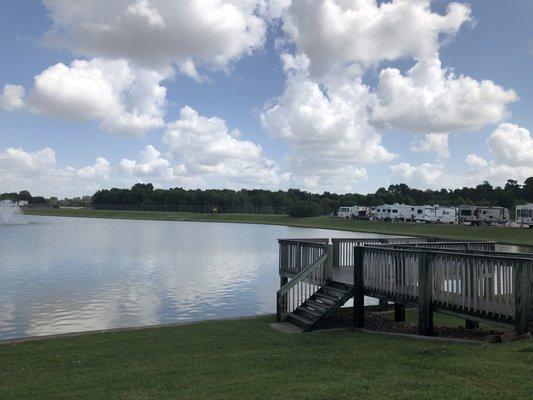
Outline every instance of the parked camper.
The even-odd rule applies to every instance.
[[[516,207],[516,223],[520,224],[522,226],[529,226],[529,228],[533,228],[533,204],[528,204],[524,205],[520,205]]]
[[[473,225],[480,225],[485,224],[489,225],[494,224],[507,224],[509,221],[509,210],[503,207],[481,206],[463,205],[459,207],[459,222],[464,223],[469,222]]]
[[[379,220],[396,222],[399,221],[411,221],[412,219],[414,207],[410,205],[396,203],[391,205],[385,204],[376,207],[374,214],[375,218]]]
[[[372,207],[362,206],[358,206],[357,211],[353,213],[353,218],[356,219],[363,220],[367,220],[371,218],[372,214]]]
[[[388,214],[387,215],[389,205],[383,204],[384,205],[379,205],[374,208],[373,215],[373,219],[383,221],[381,220],[385,220]]]
[[[337,217],[341,218],[350,219],[370,219],[371,209],[372,208],[363,206],[353,206],[349,207],[340,207],[337,213]]]
[[[347,218],[345,219],[352,218],[352,209],[355,207],[340,207],[337,212],[337,217],[342,218]]]
[[[417,212],[415,218],[416,222],[437,223],[455,223],[457,213],[455,208],[449,207],[444,207],[437,205],[426,205],[417,207]]]

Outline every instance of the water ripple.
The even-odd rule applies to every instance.
[[[44,217],[29,217],[27,225],[0,225],[0,339],[81,331],[261,314],[275,312],[275,292],[279,285],[277,238],[286,237],[379,236],[368,234],[351,234],[327,230],[240,224],[117,220]]]

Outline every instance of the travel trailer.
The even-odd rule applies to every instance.
[[[505,207],[482,206],[477,206],[463,205],[459,207],[459,223],[470,223],[473,225],[481,225],[485,224],[489,225],[494,224],[507,224],[509,221],[509,212]]]
[[[437,205],[430,206],[430,205],[416,207],[416,213],[413,219],[418,222],[435,223],[455,223],[457,216],[457,212],[455,208],[449,207],[444,207]]]
[[[391,205],[385,204],[376,207],[374,211],[374,218],[378,220],[387,221],[412,221],[413,215],[414,207],[410,205],[400,204],[396,203]]]
[[[524,205],[520,205],[516,207],[516,223],[520,224],[520,226],[529,226],[529,228],[533,228],[533,204],[526,204]]]
[[[371,209],[372,208],[363,206],[354,206],[350,207],[340,207],[337,213],[337,217],[341,218],[354,219],[370,219]]]
[[[357,213],[358,209],[358,206],[353,206],[351,207],[340,207],[337,212],[337,217],[341,218],[350,219],[353,217],[353,212]]]

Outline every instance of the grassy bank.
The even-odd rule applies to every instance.
[[[416,236],[436,237],[454,239],[490,240],[501,243],[533,246],[533,230],[514,228],[487,226],[443,225],[396,223],[390,223],[370,221],[352,221],[323,217],[301,218],[293,218],[283,215],[229,214],[221,214],[217,215],[173,212],[127,211],[115,211],[84,209],[25,209],[25,214],[60,216],[154,220],[176,220],[245,223],[272,224],[305,227],[311,227],[386,234]]]
[[[533,345],[531,341],[496,345],[454,344],[388,337],[345,330],[304,334],[282,334],[268,327],[272,316],[240,320],[200,323],[186,326],[92,334],[15,344],[0,344],[0,399],[15,399],[194,399],[253,399],[351,399],[359,397],[369,399],[447,398],[462,399],[480,398],[487,399],[527,399],[533,391]]]

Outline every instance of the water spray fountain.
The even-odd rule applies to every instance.
[[[13,224],[24,224],[25,222],[20,206],[16,203],[10,200],[2,200],[0,203],[0,225]]]

